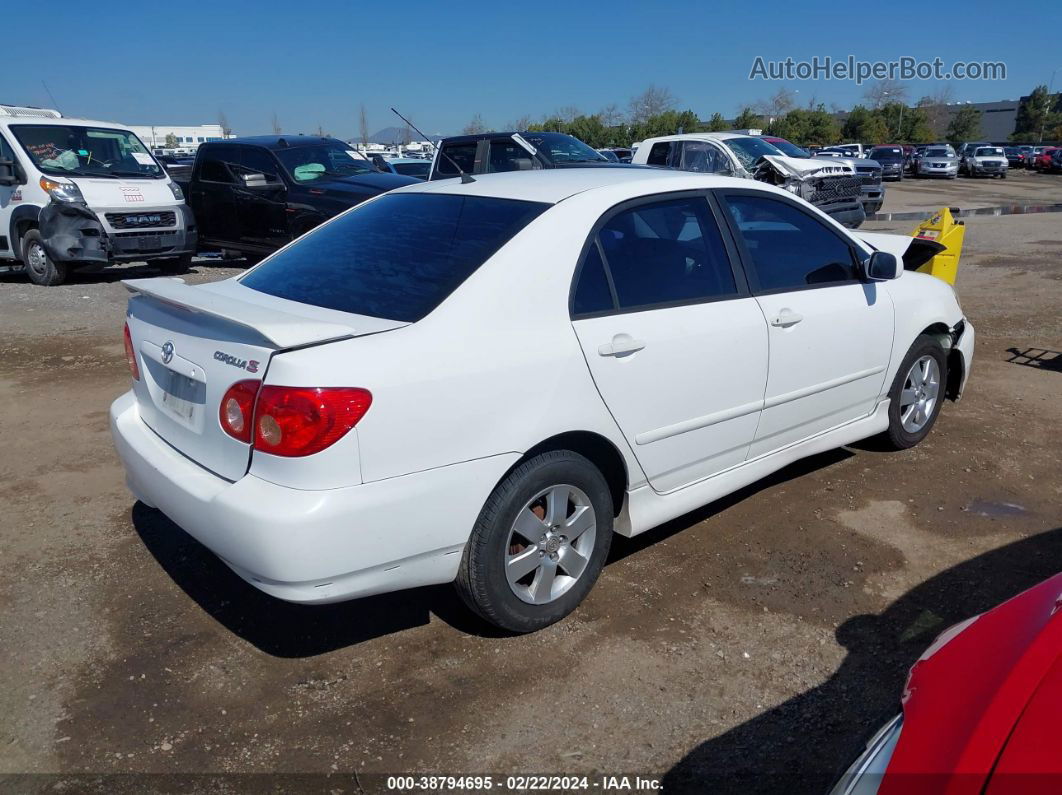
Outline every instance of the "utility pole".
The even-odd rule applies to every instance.
[[[1062,67],[1056,67],[1052,73],[1046,98],[1045,99],[1045,104],[1044,113],[1042,117],[1040,134],[1039,137],[1039,144],[1043,142],[1046,121],[1050,108],[1053,91],[1053,82],[1058,69]]]

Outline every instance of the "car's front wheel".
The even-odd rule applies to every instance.
[[[553,451],[538,455],[515,468],[492,492],[480,514],[465,549],[455,585],[464,602],[487,621],[512,632],[530,632],[547,626],[569,615],[589,593],[603,567],[611,544],[613,520],[613,500],[607,484],[599,469],[586,458],[572,451]]]
[[[936,338],[928,335],[920,335],[915,341],[901,365],[890,390],[889,426],[884,435],[889,445],[897,450],[905,449],[915,446],[928,435],[939,414],[944,397],[947,380],[947,361],[944,349]]]
[[[31,282],[38,285],[49,286],[60,284],[67,278],[67,268],[65,264],[56,262],[51,259],[44,247],[40,233],[37,229],[29,229],[22,238],[21,247],[22,255],[26,273]]]

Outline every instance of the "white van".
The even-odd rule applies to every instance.
[[[197,236],[195,221],[180,189],[134,133],[113,123],[64,118],[58,111],[0,104],[0,272],[24,272],[37,285],[61,284],[70,270],[126,261],[147,261],[170,274],[186,270],[196,250]]]

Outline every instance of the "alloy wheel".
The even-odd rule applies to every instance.
[[[591,501],[582,490],[572,485],[560,484],[551,486],[534,496],[518,513],[509,533],[504,564],[507,581],[514,594],[524,602],[537,605],[549,604],[559,598],[577,582],[589,566],[596,539],[596,516]]]
[[[906,432],[914,434],[919,432],[926,426],[933,414],[939,397],[940,385],[940,367],[934,356],[926,355],[919,358],[912,366],[907,375],[900,397],[900,413],[901,425]]]

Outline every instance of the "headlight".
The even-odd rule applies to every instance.
[[[876,795],[900,736],[903,719],[902,714],[896,716],[878,731],[868,743],[865,750],[852,764],[831,791],[830,795]]]
[[[176,182],[170,180],[168,183],[168,187],[169,187],[175,199],[179,201],[183,201],[185,197],[181,188]]]
[[[42,176],[39,181],[40,186],[55,201],[71,203],[84,203],[84,199],[80,190],[76,184],[71,182],[61,182]]]
[[[790,182],[785,185],[785,189],[799,196],[800,194],[800,185],[801,184],[797,183]]]

